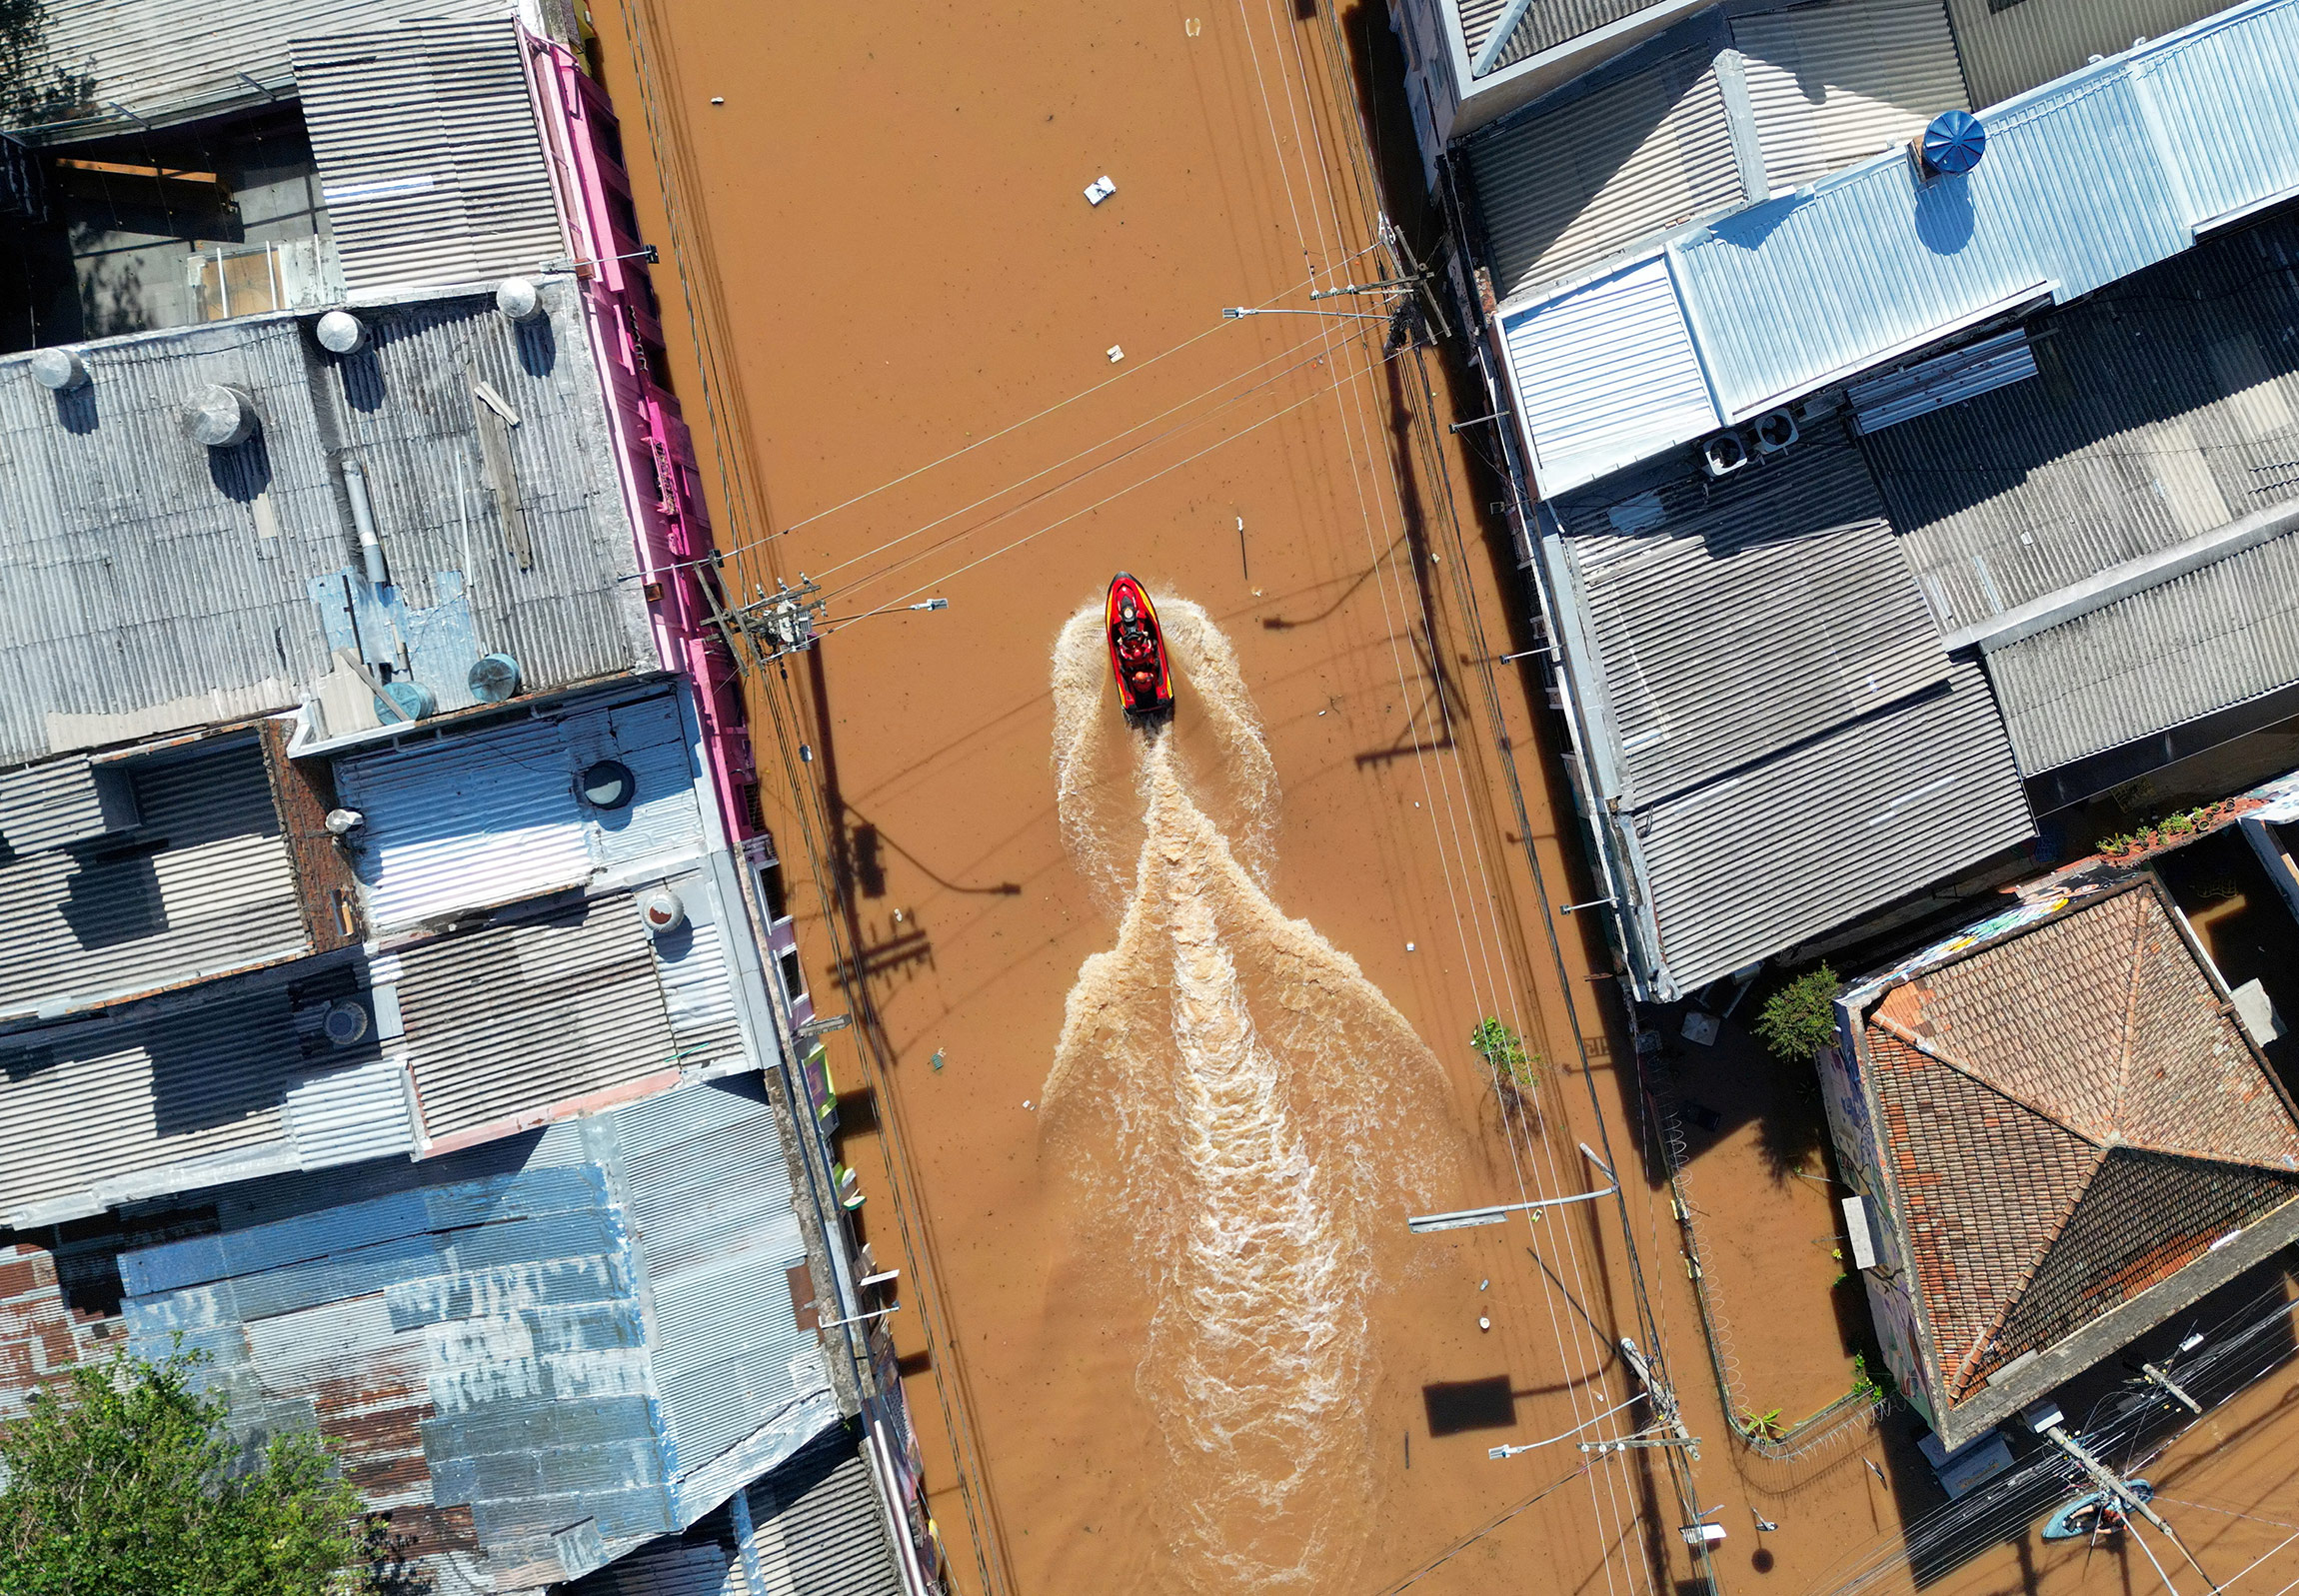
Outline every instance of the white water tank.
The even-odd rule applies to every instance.
[[[319,318],[316,328],[317,339],[324,348],[340,356],[347,356],[357,352],[367,342],[367,331],[363,323],[352,313],[341,309],[329,311]]]
[[[211,448],[229,448],[244,442],[260,429],[260,418],[250,395],[237,388],[216,383],[196,391],[184,401],[183,416],[186,430],[193,442]]]
[[[685,907],[678,894],[669,887],[656,887],[640,895],[639,906],[643,921],[651,935],[659,937],[676,930],[686,919]]]
[[[528,323],[544,313],[538,286],[529,279],[514,277],[501,282],[496,293],[496,305],[501,314],[515,323]]]
[[[29,369],[34,381],[44,388],[61,393],[79,388],[90,380],[84,361],[75,351],[65,348],[44,348],[34,352],[29,363]]]

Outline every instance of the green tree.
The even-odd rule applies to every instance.
[[[1763,1003],[1754,1027],[1757,1035],[1774,1054],[1786,1061],[1809,1062],[1816,1050],[1834,1039],[1836,1020],[1834,1004],[1842,983],[1826,962],[1784,984]]]
[[[1488,1016],[1481,1019],[1472,1030],[1470,1040],[1471,1048],[1484,1058],[1494,1073],[1496,1091],[1510,1106],[1521,1106],[1524,1097],[1537,1083],[1537,1055],[1528,1056],[1519,1034],[1497,1018]]]
[[[224,1402],[194,1388],[195,1355],[179,1354],[155,1363],[120,1352],[106,1362],[85,1364],[29,1394],[29,1414],[0,1432],[0,1460],[8,1474],[0,1493],[0,1590],[11,1596],[337,1596],[366,1589],[374,1530],[363,1522],[359,1492],[339,1477],[326,1446],[311,1434],[277,1437],[256,1457],[245,1456],[226,1428]]]

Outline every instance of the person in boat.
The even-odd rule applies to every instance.
[[[1116,648],[1125,682],[1131,696],[1141,698],[1153,696],[1155,688],[1156,644],[1130,597],[1123,600]]]

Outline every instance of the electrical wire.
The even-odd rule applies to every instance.
[[[679,176],[689,157],[674,134],[666,134],[646,34],[636,11],[650,0],[624,0],[621,7],[650,143],[660,163],[660,193],[701,380],[704,409],[718,447],[714,451],[723,501],[740,535],[753,503],[742,477],[749,433],[743,422],[740,390],[727,384],[720,352],[688,263],[703,261],[684,219]],[[913,1263],[917,1321],[928,1350],[930,1373],[950,1443],[955,1481],[985,1595],[994,1596],[1005,1586],[991,1571],[995,1552],[1003,1575],[1003,1551],[985,1525],[995,1528],[995,1504],[990,1497],[963,1392],[955,1400],[946,1380],[935,1311],[937,1273],[914,1247],[902,1184],[893,1172],[901,1154],[890,1123],[886,1128],[890,1171],[889,1201]],[[809,810],[807,787],[794,763],[786,711],[769,683],[764,694],[776,723],[777,741],[809,858],[825,902],[825,919],[836,942],[835,915],[824,858]],[[867,1380],[867,1345],[858,1346],[852,1326],[847,1340],[861,1380]],[[865,1026],[864,1056],[877,1065],[875,1086],[886,1088],[884,1066],[870,1045],[869,1026]],[[722,393],[735,414],[731,418],[721,408]]]
[[[1078,510],[1069,513],[967,563],[919,585],[888,602],[895,605],[939,587],[943,587],[974,570],[1153,482],[1324,397],[1337,385],[1363,373],[1352,373],[1320,387],[1263,418],[1204,447]],[[833,628],[822,635],[827,636],[842,628]],[[840,591],[850,592],[861,583]]]
[[[1430,806],[1429,817],[1440,863],[1446,878],[1448,899],[1452,902],[1456,935],[1472,965],[1482,964],[1484,970],[1482,981],[1472,977],[1472,986],[1493,986],[1491,949],[1484,938],[1482,917],[1472,913],[1463,919],[1458,890],[1454,884],[1456,872],[1466,878],[1465,851],[1461,844],[1459,814],[1454,805],[1452,783],[1441,772],[1436,786],[1442,788],[1447,825],[1439,826],[1436,808],[1436,794],[1431,785],[1428,762],[1421,762],[1420,769],[1424,798]],[[1360,473],[1360,456],[1356,436],[1351,429],[1351,418],[1345,410],[1338,417],[1351,461],[1352,478],[1358,494],[1361,524],[1366,528],[1369,554],[1373,557],[1377,591],[1380,595],[1389,629],[1392,665],[1401,697],[1409,701],[1410,691],[1406,684],[1402,658],[1397,648],[1397,611],[1392,610],[1386,560],[1373,537]],[[1421,607],[1422,622],[1419,631],[1427,640],[1433,699],[1442,725],[1450,729],[1450,713],[1445,703],[1445,693],[1440,654],[1432,616],[1428,615],[1424,601]],[[1501,961],[1504,974],[1500,984],[1511,992],[1509,1010],[1523,1032],[1524,1018],[1514,990],[1513,976],[1505,959]],[[1362,429],[1367,443],[1364,453],[1370,455],[1371,427],[1365,416],[1361,391],[1351,384],[1351,397],[1356,407],[1354,422]],[[1586,1275],[1569,1225],[1566,1229],[1567,1245],[1573,1271],[1580,1279],[1583,1293],[1588,1295]],[[1339,227],[1339,205],[1330,188],[1333,163],[1328,155],[1321,165],[1326,175],[1327,187],[1326,198],[1331,210],[1335,227]],[[1407,495],[1402,482],[1397,476],[1396,464],[1392,458],[1387,461],[1390,478],[1400,509]],[[1480,856],[1477,862],[1477,873],[1483,880],[1488,906],[1496,901],[1494,886]],[[1512,1164],[1521,1193],[1525,1194],[1522,1166],[1517,1157],[1515,1139],[1512,1134],[1508,1139]],[[1551,1318],[1551,1332],[1561,1355],[1566,1339],[1557,1324],[1553,1298],[1548,1298]],[[1297,113],[1292,110],[1288,83],[1288,114],[1294,118],[1296,147],[1303,147]],[[1408,617],[1413,611],[1413,605],[1400,594],[1396,601]],[[1609,1551],[1605,1554],[1604,1566],[1608,1585],[1613,1575]],[[1310,187],[1310,210],[1313,217],[1316,211],[1314,183]],[[1579,1390],[1575,1388],[1571,1396],[1576,1416],[1579,1412]],[[1282,157],[1282,141],[1276,138],[1272,116],[1271,136]],[[1478,930],[1473,942],[1465,923],[1476,923]],[[1450,828],[1453,845],[1448,856],[1445,832]],[[1551,1146],[1550,1173],[1552,1181],[1556,1178],[1553,1150]],[[1617,1540],[1608,1541],[1600,1527],[1599,1544],[1616,1544]],[[1618,1501],[1614,1499],[1612,1505],[1616,1520],[1620,1518]],[[1381,503],[1384,516],[1390,505],[1384,498]],[[1317,129],[1320,150],[1322,145],[1322,129]],[[1598,1518],[1600,1526],[1604,1515],[1599,1507]],[[1609,1360],[1611,1348],[1605,1347],[1603,1351]],[[1288,202],[1292,202],[1288,175]],[[1591,1506],[1598,1507],[1597,1501],[1592,1495]],[[1310,124],[1316,128],[1313,111]],[[1611,1485],[1611,1476],[1608,1470],[1607,1485]],[[1266,92],[1264,83],[1264,105],[1266,110]]]

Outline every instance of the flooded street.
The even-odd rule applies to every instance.
[[[739,597],[805,577],[822,585],[828,637],[750,689],[762,792],[820,1011],[858,1016],[831,1044],[848,1126],[874,1258],[903,1272],[894,1331],[958,1590],[1468,1592],[1537,1567],[1542,1585],[1619,1595],[1668,1589],[1684,1569],[1666,1467],[1649,1451],[1592,1462],[1574,1444],[1643,1424],[1615,1338],[1640,1331],[1610,1202],[1482,1228],[1411,1235],[1407,1214],[1579,1192],[1602,1183],[1578,1142],[1634,1156],[1575,922],[1564,921],[1570,1004],[1523,837],[1527,820],[1555,902],[1570,890],[1536,736],[1516,578],[1484,507],[1499,491],[1455,435],[1447,353],[1390,337],[1391,294],[1308,295],[1392,275],[1357,80],[1397,69],[1379,12],[1265,4],[778,14],[688,0],[640,0],[595,14],[649,237],[663,242],[666,346]],[[1156,595],[1177,666],[1171,730],[1131,732],[1120,716],[1100,632],[1101,593],[1122,568]],[[1469,1042],[1485,1019],[1522,1040],[1505,1088]],[[1579,1019],[1609,1125],[1595,1124],[1573,1020]],[[1631,1181],[1639,1230],[1666,1209]]]

